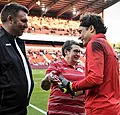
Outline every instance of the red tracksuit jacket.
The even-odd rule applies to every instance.
[[[86,50],[86,76],[84,80],[77,82],[73,82],[72,85],[73,90],[76,91],[83,89],[85,90],[88,89],[86,92],[86,100],[85,104],[86,112],[87,115],[120,115],[120,91],[119,74],[119,70],[118,59],[116,55],[116,54],[108,43],[104,35],[102,34],[98,34],[91,38],[91,39],[87,45]]]

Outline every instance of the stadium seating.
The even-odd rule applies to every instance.
[[[28,21],[28,26],[29,26],[27,30],[25,31],[28,33],[32,33],[47,34],[52,34],[61,35],[74,36],[78,36],[78,31],[79,21],[65,20],[61,19],[57,19],[49,17],[45,17],[29,16]]]
[[[26,44],[26,53],[29,61],[31,65],[48,65],[53,62],[56,61],[60,61],[62,58],[61,47],[63,47],[59,45],[54,47],[51,45],[46,45],[40,44],[42,45],[36,44]],[[83,55],[81,54],[80,58],[80,62],[81,62],[83,66],[85,62],[85,59]]]

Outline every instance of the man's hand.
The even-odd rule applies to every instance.
[[[42,81],[41,83],[41,87],[42,89],[47,91],[48,90],[50,89],[51,83],[59,82],[61,81],[57,78],[59,77],[57,76],[55,71],[50,71],[52,72],[48,73]]]
[[[59,76],[59,81],[60,79],[61,83],[58,83],[58,86],[61,91],[66,94],[71,94],[71,98],[72,97],[74,96],[74,92],[72,90],[72,83],[68,80],[63,77],[64,76]]]
[[[59,81],[57,74],[56,76],[56,71],[51,71],[50,73],[46,75],[46,76],[49,81],[49,82],[54,83],[55,82],[59,82],[60,80]]]

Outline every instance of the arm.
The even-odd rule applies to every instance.
[[[58,76],[59,72],[57,68],[57,65],[55,63],[51,63],[53,64],[50,64],[46,72],[45,78],[42,80],[41,84],[41,88],[44,90],[49,90],[51,86],[51,84],[55,83],[59,81]]]
[[[47,91],[48,90],[50,89],[51,84],[50,80],[49,80],[47,75],[49,74],[47,74],[43,80],[41,82],[41,87],[42,89]]]
[[[56,75],[56,71],[51,71],[50,73],[46,74],[45,78],[42,80],[41,85],[42,89],[45,90],[49,90],[52,82],[53,83],[59,82],[58,76]]]
[[[87,69],[86,73],[87,72],[86,76],[83,80],[79,81],[76,81],[72,83],[72,87],[73,91],[76,91],[89,89],[100,85],[103,81],[104,63],[104,53],[103,48],[101,44],[97,42],[93,42],[89,44],[88,43],[87,49],[86,56],[87,54],[86,61],[86,71]]]

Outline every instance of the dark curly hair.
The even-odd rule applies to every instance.
[[[93,13],[87,13],[82,15],[81,14],[80,21],[80,26],[86,27],[90,27],[91,25],[94,26],[95,30],[96,30],[96,34],[101,33],[105,34],[107,31],[107,29],[103,22],[102,18],[100,18],[102,17],[98,15]]]

